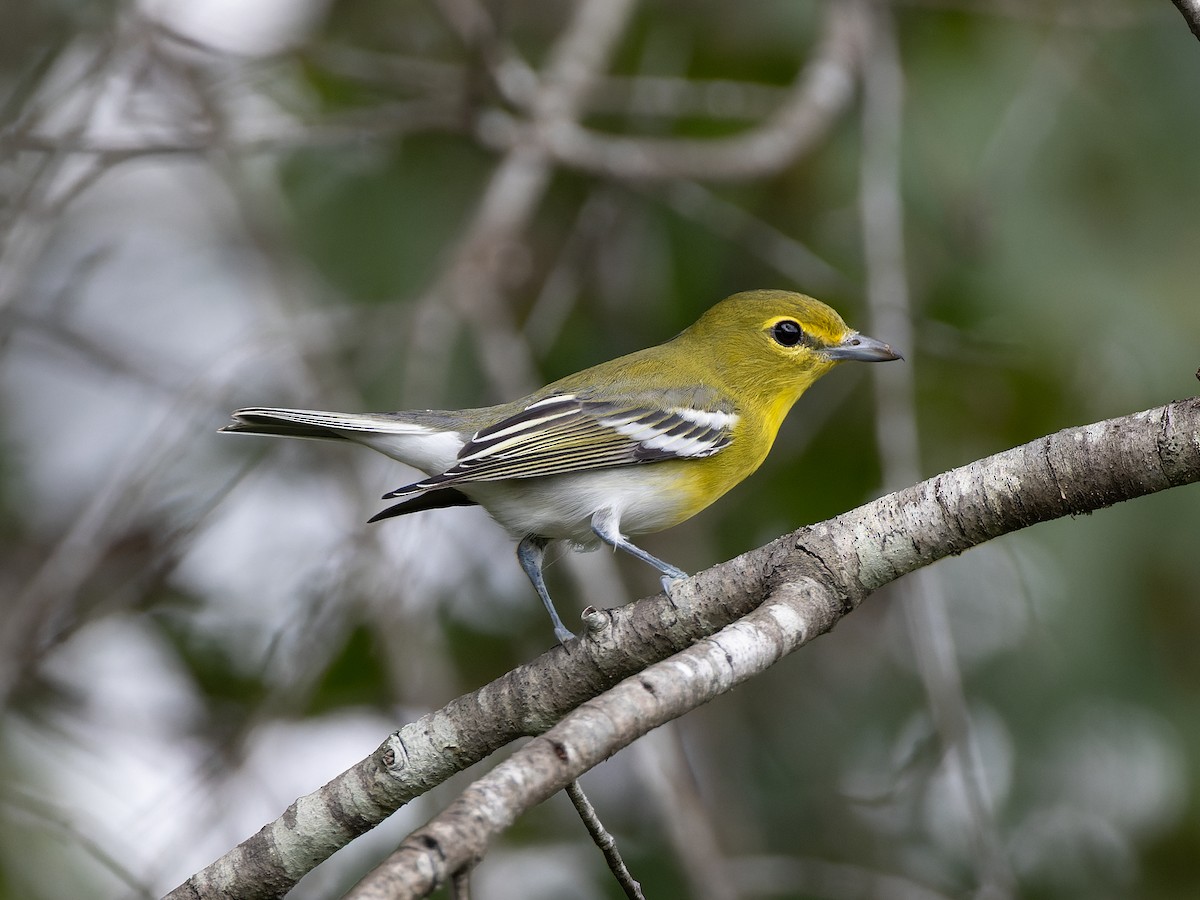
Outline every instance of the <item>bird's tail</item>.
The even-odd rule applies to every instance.
[[[353,440],[346,432],[358,432],[376,434],[416,434],[429,432],[427,427],[398,418],[395,414],[379,413],[347,413],[312,410],[252,407],[238,410],[231,414],[234,421],[218,430],[228,433],[241,433],[324,440]]]
[[[364,445],[427,473],[440,472],[453,464],[466,439],[460,429],[468,427],[451,411],[416,411],[392,413],[349,413],[309,410],[253,407],[238,410],[232,414],[233,422],[219,430],[225,432],[337,441],[348,441]]]

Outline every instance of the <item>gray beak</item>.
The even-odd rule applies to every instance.
[[[827,358],[838,361],[849,360],[872,362],[890,361],[904,359],[901,355],[893,350],[888,344],[878,340],[852,331],[841,343],[825,350]]]

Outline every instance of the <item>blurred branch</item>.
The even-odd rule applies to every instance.
[[[428,350],[444,346],[453,323],[447,321],[447,305],[466,321],[488,323],[473,329],[479,357],[490,381],[504,396],[520,395],[537,383],[529,348],[517,330],[501,294],[519,278],[522,235],[558,164],[577,166],[620,178],[744,177],[780,170],[817,142],[849,100],[864,20],[858,2],[828,3],[824,37],[812,61],[801,72],[783,105],[764,125],[732,138],[709,140],[618,138],[598,135],[582,127],[577,121],[630,12],[631,3],[583,4],[552,53],[532,102],[531,121],[525,122],[496,110],[480,118],[479,139],[508,151],[491,178],[473,220],[438,283],[425,296],[414,328],[408,368],[409,384],[420,383],[434,371]]]
[[[77,820],[81,812],[76,808],[67,811],[14,785],[6,785],[0,792],[0,805],[22,812],[30,818],[34,827],[54,831],[79,848],[122,884],[128,892],[125,896],[138,900],[153,900],[155,895],[148,885],[99,842]]]
[[[524,138],[510,147],[486,185],[473,218],[439,279],[422,300],[414,327],[406,381],[411,385],[435,370],[430,350],[442,359],[443,333],[454,324],[446,321],[447,307],[472,324],[478,356],[490,383],[507,396],[520,396],[538,383],[530,349],[518,330],[502,294],[514,285],[516,264],[522,257],[521,238],[548,186],[554,166],[546,151]],[[588,0],[578,6],[570,23],[553,46],[533,101],[532,119],[540,129],[570,120],[577,115],[594,79],[606,64],[632,10],[634,0]]]
[[[604,76],[603,67],[627,16],[626,3],[603,4],[601,13],[577,17],[587,25],[559,42],[571,51],[561,54],[540,73],[531,72],[507,44],[497,43],[493,29],[476,5],[458,0],[441,4],[463,39],[477,46],[500,93],[530,115],[528,120],[494,107],[477,114],[476,136],[486,145],[525,157],[534,152],[542,165],[559,164],[621,179],[744,179],[778,172],[818,143],[850,101],[864,37],[862,6],[855,0],[827,3],[822,39],[790,88],[722,80],[709,81],[647,76]],[[45,133],[24,125],[0,130],[0,151],[90,155],[112,164],[143,155],[203,154],[213,151],[252,154],[358,141],[365,138],[425,131],[466,131],[469,127],[471,96],[468,68],[444,62],[379,55],[333,46],[299,54],[346,76],[420,92],[418,97],[341,116],[330,122],[264,127],[257,121],[235,122],[223,135],[187,133],[184,123],[173,123],[178,133],[104,140],[82,131],[69,135]],[[710,139],[624,137],[599,133],[578,124],[582,115],[597,113],[678,118],[691,115],[720,120],[766,119],[758,126],[731,137]],[[508,181],[503,162],[495,180]]]
[[[1200,0],[1173,0],[1174,3],[1184,17],[1190,29],[1195,36],[1200,40]]]
[[[142,547],[134,580],[145,585],[157,581],[180,557],[204,520],[253,467],[247,463],[201,503],[176,516],[177,521],[167,528],[146,512],[160,494],[170,466],[198,431],[192,411],[195,398],[181,393],[139,444],[132,441],[128,452],[52,546],[43,561],[11,597],[6,598],[6,614],[0,622],[0,709],[5,705],[24,677],[44,659],[49,649],[63,642],[86,622],[94,603],[122,603],[122,597],[115,591],[89,602],[85,588],[104,567],[107,560],[132,541]],[[149,520],[155,524],[141,533],[139,527]],[[143,589],[129,592],[135,598],[147,593]]]
[[[665,190],[666,203],[676,212],[707,227],[713,233],[739,246],[771,267],[795,284],[805,285],[805,290],[817,295],[835,290],[846,291],[850,283],[844,275],[799,240],[773,227],[769,223],[721,197],[698,182],[685,180],[671,183]]]
[[[560,164],[622,179],[745,179],[777,173],[819,141],[850,101],[863,40],[864,17],[862,5],[852,0],[827,4],[823,37],[811,60],[798,75],[785,101],[763,124],[732,137],[707,139],[611,137],[570,122],[561,122],[540,136]]]
[[[705,139],[619,137],[591,131],[575,122],[561,122],[539,138],[559,163],[615,177],[630,179],[699,178],[745,178],[778,170],[818,141],[849,99],[864,40],[862,7],[856,2],[830,2],[821,43],[791,88],[721,79],[711,80],[649,75],[617,76],[595,72],[579,108],[582,113],[650,118],[702,117],[720,121],[767,120],[751,131],[728,138]],[[358,48],[328,45],[295,50],[267,61],[276,64],[297,58],[342,77],[388,89],[418,92],[418,96],[320,122],[265,128],[255,120],[225,136],[219,149],[240,154],[280,152],[302,147],[349,144],[365,138],[428,131],[466,131],[471,100],[470,67],[454,62],[372,52]],[[82,133],[70,135],[42,133],[23,121],[0,130],[0,151],[96,155],[111,163],[143,155],[203,154],[214,149],[213,135],[192,134],[100,140]],[[536,106],[538,76],[498,36],[483,7],[463,0],[438,4],[448,22],[470,49],[481,54],[501,95],[525,111]],[[1100,11],[1092,5],[1050,10],[1041,5],[1018,2],[958,3],[948,0],[908,0],[909,5],[958,8],[971,12],[1022,17],[1045,17],[1061,26],[1127,26],[1138,19],[1135,10],[1115,4]],[[496,109],[483,113],[481,136],[486,143],[506,149],[528,141],[520,132],[531,125]],[[1200,4],[1195,0],[1172,0],[1199,37]],[[208,49],[157,25],[149,33],[164,41],[202,51]],[[234,65],[262,68],[263,60],[236,59]],[[208,53],[224,64],[228,53]]]
[[[862,115],[863,150],[860,160],[860,204],[871,333],[887,333],[900,346],[916,349],[905,252],[901,162],[905,80],[892,12],[883,5],[872,7],[870,51],[864,64]],[[950,768],[964,804],[981,896],[997,898],[1013,896],[1014,882],[994,816],[994,803],[987,789],[978,744],[972,729],[959,661],[941,580],[933,569],[923,569],[897,587],[902,594],[907,630],[929,711],[944,752],[955,762]],[[876,438],[886,490],[917,482],[921,474],[915,363],[889,373],[869,372],[874,382]]]
[[[863,7],[854,0],[827,3],[823,37],[809,63],[802,69],[781,106],[761,125],[731,137],[708,139],[618,137],[599,133],[563,119],[539,130],[538,139],[560,164],[610,177],[633,180],[690,178],[707,180],[764,177],[780,171],[816,144],[846,107],[852,95],[855,71],[860,62],[864,23]],[[481,139],[502,145],[524,139],[524,126],[498,114],[482,123]]]
[[[526,317],[523,332],[531,348],[544,350],[552,346],[557,339],[582,291],[582,283],[589,261],[612,233],[620,219],[620,207],[609,187],[601,185],[590,192],[588,198],[581,204],[575,221],[563,240],[554,263],[547,273]]]
[[[580,642],[557,648],[393,733],[375,752],[317,791],[296,800],[282,816],[170,893],[170,898],[280,897],[312,867],[413,799],[520,736],[540,735],[476,783],[443,813],[408,837],[379,874],[361,883],[355,896],[377,896],[380,881],[412,892],[385,896],[421,896],[485,853],[489,842],[521,814],[633,740],[756,674],[830,628],[878,587],[948,556],[1037,523],[1093,511],[1132,498],[1200,481],[1200,397],[1131,415],[1066,430],[921,482],[824,522],[811,525],[696,576],[668,597],[649,598],[619,609],[589,612],[589,632]]]
[[[583,107],[587,114],[676,120],[687,117],[702,117],[732,121],[757,120],[768,115],[779,106],[788,93],[788,87],[729,79],[710,79],[641,74],[630,76],[605,74],[597,76]],[[465,71],[460,64],[429,59],[420,59],[338,45],[324,45],[301,51],[304,58],[332,73],[362,83],[393,90],[415,90],[449,95],[463,90]],[[508,75],[502,86],[506,97],[526,108],[530,99],[510,84],[514,76]]]
[[[680,862],[690,900],[735,900],[742,895],[730,875],[729,866],[714,826],[714,818],[725,825],[727,815],[714,817],[705,804],[686,757],[678,723],[669,723],[636,742],[632,750],[640,779],[648,795],[660,811],[660,826]]]
[[[282,123],[269,127],[256,123],[237,126],[219,137],[209,132],[195,134],[175,133],[158,137],[129,137],[117,139],[102,139],[84,134],[64,136],[35,133],[23,134],[0,131],[0,151],[83,155],[97,157],[99,162],[110,165],[146,156],[203,155],[217,151],[246,155],[281,152],[314,147],[343,145],[418,132],[464,130],[460,99],[431,97],[379,105],[368,110],[342,114],[319,123]]]

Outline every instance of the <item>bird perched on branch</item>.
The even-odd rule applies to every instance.
[[[626,535],[661,531],[692,517],[755,471],[764,460],[789,409],[811,384],[843,360],[886,361],[902,358],[885,343],[852,331],[834,310],[811,297],[775,289],[738,293],[712,306],[698,321],[671,340],[570,375],[512,403],[474,409],[352,413],[257,407],[238,410],[222,431],[351,442],[364,445],[422,471],[427,477],[385,494],[384,499],[404,498],[369,520],[458,505],[480,504],[518,540],[517,557],[549,613],[560,643],[573,638],[556,611],[541,574],[545,550],[555,540],[590,549],[604,542],[657,568],[665,588],[687,574],[630,543]]]

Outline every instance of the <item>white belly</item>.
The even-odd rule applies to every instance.
[[[596,470],[554,476],[458,485],[461,491],[484,507],[493,517],[516,537],[534,534],[553,539],[566,539],[584,548],[599,544],[589,525],[592,517],[600,509],[610,508],[615,513],[622,533],[628,535],[658,531],[676,524],[684,518],[680,493],[671,489],[680,476],[675,466],[648,465]]]

